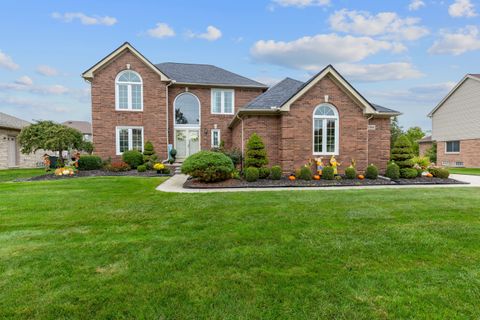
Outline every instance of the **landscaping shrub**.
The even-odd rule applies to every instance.
[[[112,161],[111,163],[106,165],[105,168],[108,171],[117,172],[128,171],[131,169],[129,165],[123,161]]]
[[[97,170],[102,168],[103,164],[101,158],[97,156],[88,155],[84,155],[83,157],[82,155],[78,161],[78,169],[81,170]]]
[[[431,165],[430,159],[428,157],[424,156],[415,156],[412,160],[414,164],[414,166],[417,165],[422,169],[425,170]]]
[[[209,151],[201,151],[188,157],[183,163],[181,169],[182,173],[186,174],[205,182],[213,182],[226,180],[230,178],[234,168],[233,164],[231,159],[222,153]]]
[[[306,166],[302,166],[299,173],[298,178],[304,180],[311,180],[312,178],[312,172],[310,168]]]
[[[333,167],[329,166],[327,166],[323,168],[322,173],[322,179],[329,180],[333,180],[334,178],[334,171]]]
[[[350,166],[345,169],[345,177],[348,179],[355,179],[356,177],[356,171],[354,167]]]
[[[245,171],[245,177],[246,181],[251,182],[257,181],[259,177],[259,169],[255,167],[248,167]]]
[[[157,162],[158,158],[155,152],[153,144],[149,141],[147,141],[144,146],[143,158],[143,162],[146,166],[147,169],[151,170],[153,169],[153,165]]]
[[[247,143],[247,148],[245,162],[245,167],[253,167],[260,168],[268,164],[268,160],[267,155],[264,144],[260,136],[255,133],[253,133],[250,137]]]
[[[140,172],[146,172],[147,170],[147,165],[143,164],[145,165],[140,165],[137,167],[137,171]]]
[[[130,151],[125,151],[122,156],[122,160],[126,163],[132,168],[134,169],[143,164],[143,155],[140,151],[136,150],[128,150]]]
[[[172,148],[169,153],[169,157],[168,161],[170,164],[174,163],[176,159],[177,151],[176,149]]]
[[[270,169],[267,167],[261,167],[263,168],[259,168],[259,178],[261,179],[265,179],[269,177],[270,175]]]
[[[404,168],[400,169],[400,175],[402,178],[409,179],[413,179],[417,177],[418,173],[416,169],[412,168]]]
[[[386,176],[387,177],[393,180],[398,180],[400,176],[400,170],[399,166],[395,163],[391,162],[393,163],[388,164],[387,167],[385,174]]]
[[[228,156],[232,161],[235,167],[240,164],[242,159],[242,155],[241,151],[237,149],[234,149],[230,151],[224,151],[224,154]]]
[[[282,176],[282,170],[280,166],[272,166],[271,171],[270,178],[273,180],[280,180]]]
[[[429,170],[428,170],[433,176],[438,178],[447,179],[449,176],[449,172],[447,169],[441,168],[429,168]]]
[[[405,168],[412,168],[414,165],[413,158],[414,156],[411,142],[405,135],[401,135],[396,141],[392,150],[391,159],[398,165],[400,169]]]
[[[373,179],[373,180],[378,178],[378,169],[375,165],[371,164],[366,168],[365,173],[365,177],[368,179]]]

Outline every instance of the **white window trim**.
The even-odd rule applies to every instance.
[[[216,148],[220,147],[221,141],[221,133],[220,129],[212,129],[211,132],[211,146],[212,148]],[[214,133],[218,133],[218,145],[214,145]]]
[[[132,150],[133,140],[132,129],[140,129],[142,130],[141,141],[141,151],[143,154],[144,148],[144,127],[142,126],[117,126],[116,129],[116,155],[121,155],[124,153],[120,152],[120,130],[127,129],[128,131],[128,150]]]
[[[340,141],[339,132],[339,117],[337,109],[332,104],[326,103],[322,103],[314,108],[312,116],[312,155],[339,155],[339,139]],[[335,119],[335,147],[334,152],[327,152],[326,143],[327,145],[327,119]],[[315,152],[315,119],[323,119],[322,128],[322,148],[323,152]],[[315,113],[318,108],[323,105],[327,105],[334,111],[335,115],[333,116],[316,116]]]
[[[132,70],[125,70],[120,72],[117,76],[115,80],[115,110],[117,111],[138,112],[142,112],[143,110],[143,80],[141,76],[136,72]],[[133,84],[137,85],[140,84],[141,101],[141,105],[140,109],[133,109],[132,106],[132,86]],[[128,94],[127,101],[128,107],[127,109],[123,109],[119,107],[119,89],[118,89],[120,84],[128,85],[127,90],[127,96]],[[140,79],[140,83],[134,82],[120,82],[118,81],[122,74],[126,73],[127,72],[132,72],[136,74]]]
[[[460,140],[450,140],[452,141],[445,141],[445,154],[460,154],[461,148],[460,144]],[[459,147],[459,151],[449,152],[447,150],[447,146],[448,142],[456,142],[458,141]]]
[[[235,90],[233,89],[227,89],[213,88],[215,89],[211,89],[211,114],[216,114],[220,115],[224,114],[229,115],[233,115],[235,112]],[[232,94],[232,111],[228,113],[224,111],[225,106],[224,93],[226,92],[231,92]],[[221,93],[221,103],[220,112],[215,112],[214,109],[214,93],[218,91],[222,92]]]

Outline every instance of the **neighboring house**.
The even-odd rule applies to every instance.
[[[433,146],[433,142],[432,137],[431,135],[427,136],[426,136],[419,140],[418,139],[419,149],[419,155],[421,156],[425,156],[427,151]]]
[[[314,157],[323,157],[326,163],[333,154],[346,168],[354,158],[360,171],[372,162],[384,170],[390,154],[390,121],[392,116],[398,116],[399,112],[370,103],[345,80],[331,65],[327,67],[306,82],[302,82],[287,78],[268,90],[266,85],[211,65],[172,63],[153,64],[127,42],[85,72],[82,76],[91,83],[93,141],[96,148],[94,152],[104,158],[119,159],[124,150],[135,149],[143,150],[144,141],[151,140],[161,159],[167,159],[168,145],[173,145],[180,160],[200,150],[208,150],[224,141],[226,149],[237,148],[245,152],[246,142],[252,133],[257,132],[264,140],[270,161],[269,165],[281,165],[285,171],[291,171],[305,164]]]
[[[428,115],[432,120],[432,139],[437,142],[437,161],[439,165],[455,167],[480,167],[480,74],[467,74]]]
[[[76,129],[82,133],[84,141],[87,141],[92,142],[92,127],[90,122],[86,121],[74,121],[70,120],[62,123],[63,125]]]
[[[4,113],[0,112],[0,169],[13,168],[34,168],[42,165],[42,161],[43,151],[41,150],[31,154],[23,154],[20,152],[20,148],[17,137],[23,127],[30,125],[29,122]]]

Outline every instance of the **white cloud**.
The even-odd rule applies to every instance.
[[[207,31],[204,33],[197,34],[192,32],[191,31],[187,32],[187,36],[191,38],[197,38],[204,39],[209,41],[213,41],[217,40],[221,38],[222,34],[221,30],[211,25],[207,27]]]
[[[116,18],[108,16],[101,17],[99,16],[87,16],[86,14],[79,12],[68,12],[63,14],[56,12],[52,13],[53,18],[61,21],[69,23],[75,20],[79,20],[83,25],[100,25],[111,26],[117,23],[118,21]]]
[[[422,7],[425,7],[426,5],[424,1],[420,0],[412,0],[408,7],[408,8],[410,11],[414,11],[418,10]]]
[[[3,68],[10,70],[15,70],[19,68],[19,65],[14,62],[12,58],[0,50],[0,67]]]
[[[448,54],[459,55],[464,53],[470,51],[480,50],[480,45],[479,30],[477,26],[471,25],[464,28],[460,29],[456,33],[452,33],[444,30],[440,32],[440,39],[435,41],[433,45],[429,48],[428,52],[432,54]]]
[[[273,0],[273,3],[283,7],[291,7],[289,6],[304,8],[302,7],[315,6],[325,6],[330,4],[330,0]]]
[[[15,81],[15,84],[27,86],[29,86],[33,85],[33,80],[29,77],[27,76],[23,76],[21,77]]]
[[[368,12],[342,9],[330,16],[329,20],[331,28],[336,31],[360,35],[373,36],[382,36],[389,39],[404,40],[416,40],[428,34],[428,29],[420,25],[420,19],[408,17],[404,19],[400,18],[395,12],[383,12],[373,15]]]
[[[54,68],[47,65],[39,65],[38,67],[37,65],[36,71],[37,73],[42,75],[45,76],[54,76],[58,75],[58,70],[57,70]]]
[[[164,23],[157,23],[155,28],[154,28],[147,30],[147,34],[152,37],[157,38],[162,38],[171,37],[175,36],[175,32],[168,24]]]
[[[308,70],[318,70],[329,64],[339,63],[356,62],[360,61],[371,55],[375,54],[381,51],[387,51],[396,53],[404,51],[406,49],[403,45],[392,42],[376,40],[369,37],[340,36],[336,34],[321,34],[313,36],[306,36],[290,42],[267,40],[263,40],[257,41],[251,49],[251,55],[255,60],[283,66],[286,67]]]
[[[471,2],[470,0],[455,0],[453,4],[450,5],[448,11],[450,16],[455,17],[474,17],[478,14],[475,12],[475,8],[474,6]]]
[[[440,101],[456,84],[455,82],[444,82],[440,83],[436,83],[424,85],[420,85],[412,87],[407,89],[370,92],[369,95],[373,95],[378,98],[382,98],[394,101],[409,101],[424,102],[435,103]]]
[[[392,62],[394,63],[380,64],[339,64],[335,66],[342,75],[346,76],[349,80],[363,82],[373,82],[391,80],[400,80],[418,78],[424,76],[421,72],[414,67],[411,63],[403,62]]]

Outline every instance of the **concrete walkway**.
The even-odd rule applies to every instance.
[[[464,185],[396,185],[362,186],[329,187],[299,187],[277,188],[229,188],[207,189],[197,189],[183,188],[184,183],[188,177],[182,174],[177,174],[172,177],[157,187],[156,190],[164,192],[185,193],[198,193],[221,192],[245,192],[268,191],[317,190],[323,190],[327,191],[332,190],[338,191],[341,190],[364,189],[376,189],[407,188],[441,188],[448,187],[452,188],[457,187],[480,187],[480,176],[462,175],[454,174],[450,175],[451,178],[459,181],[471,183],[467,185],[463,184]]]

